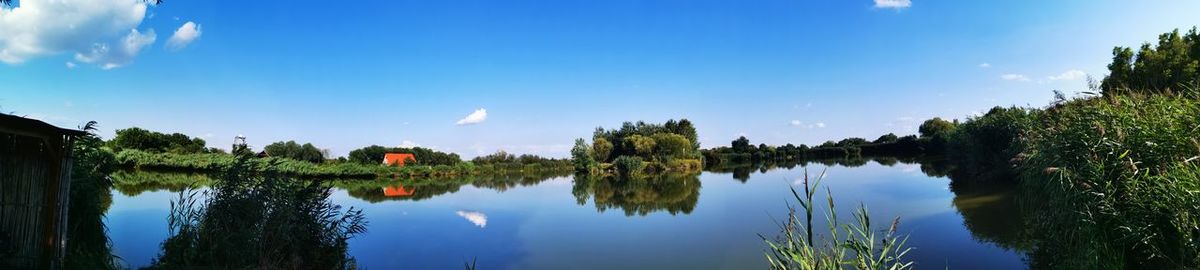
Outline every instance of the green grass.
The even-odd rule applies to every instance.
[[[908,237],[897,234],[899,218],[894,219],[889,227],[881,235],[873,226],[866,206],[861,206],[853,213],[854,223],[840,224],[830,190],[826,189],[826,198],[827,208],[824,217],[827,223],[826,235],[818,237],[814,235],[813,216],[815,212],[814,196],[824,172],[810,185],[807,170],[804,177],[804,189],[802,194],[793,187],[792,192],[803,213],[797,213],[797,208],[789,206],[789,214],[787,220],[780,223],[781,235],[773,239],[760,235],[769,248],[765,255],[771,269],[801,269],[810,270],[833,269],[911,269],[912,263],[904,258],[911,249],[905,246]]]
[[[1074,269],[1120,269],[1124,268],[1167,269],[1200,267],[1200,160],[1200,101],[1188,97],[1160,95],[1108,97],[1069,101],[1044,110],[1043,114],[1025,135],[1020,156],[1021,203],[1033,218],[1028,226],[1037,242],[1030,261],[1036,267]]]

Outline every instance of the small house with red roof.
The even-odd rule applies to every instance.
[[[415,162],[416,160],[414,155],[410,153],[386,153],[382,162],[385,165],[390,166],[394,166],[403,167],[408,162]]]

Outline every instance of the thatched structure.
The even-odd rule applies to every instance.
[[[71,154],[73,138],[86,134],[82,131],[59,128],[37,120],[4,114],[0,114],[0,269],[55,269],[60,268],[64,253],[72,159]]]

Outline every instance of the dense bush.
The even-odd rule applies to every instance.
[[[613,162],[616,168],[618,173],[622,176],[636,176],[642,174],[645,167],[645,163],[642,158],[635,156],[620,156]]]
[[[189,153],[201,153],[206,152],[206,143],[203,139],[190,137],[180,133],[166,134],[147,130],[135,127],[124,129],[120,129],[116,130],[116,136],[107,143],[109,147],[116,150],[131,149],[154,152]]]
[[[288,141],[286,142],[278,142],[267,145],[263,149],[268,156],[287,158],[314,163],[320,163],[324,161],[326,157],[325,151],[323,151],[310,143],[306,143],[302,145],[299,144],[294,141]]]
[[[950,134],[942,136],[948,137],[948,155],[959,167],[959,172],[968,175],[967,179],[974,181],[1008,180],[1014,177],[1010,162],[1022,149],[1019,144],[1024,132],[1032,128],[1040,110],[1032,110],[1014,107],[1009,108],[995,107],[985,114],[968,120],[956,126]]]
[[[1194,268],[1200,266],[1200,210],[1200,168],[1196,164],[1200,149],[1197,135],[1200,130],[1200,102],[1189,98],[1170,96],[1135,97],[1111,96],[1070,102],[1047,109],[1029,132],[1021,165],[1023,208],[1035,214],[1030,230],[1039,232],[1033,262],[1035,266],[1080,269],[1106,269],[1127,268],[1160,269]]]
[[[698,149],[699,144],[696,140],[696,133],[690,121],[684,119],[679,121],[670,120],[661,125],[642,122],[633,123],[629,122],[624,123],[621,128],[612,130],[597,128],[593,135],[593,144],[589,146],[586,141],[578,140],[572,154],[577,172],[602,173],[613,173],[606,168],[614,167],[621,175],[638,174],[647,172],[659,172],[700,169],[693,164],[702,164],[705,157]],[[637,157],[636,171],[622,171],[622,169],[635,169],[621,164],[633,165],[633,157]]]

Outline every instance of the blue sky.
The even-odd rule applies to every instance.
[[[714,1],[692,0],[632,1],[434,1],[272,2],[172,1],[150,7],[137,0],[26,0],[0,14],[0,110],[72,127],[93,119],[101,124],[103,136],[111,137],[114,129],[135,126],[202,137],[215,147],[227,148],[235,135],[244,134],[255,148],[279,140],[309,141],[338,155],[366,145],[422,145],[471,157],[500,150],[565,157],[574,138],[588,137],[596,126],[614,127],[625,121],[689,118],[696,123],[704,147],[724,145],[743,133],[754,142],[810,144],[852,136],[872,139],[884,133],[912,134],[921,121],[930,117],[963,118],[996,105],[1041,106],[1050,102],[1054,88],[1070,93],[1085,90],[1084,74],[1102,78],[1113,46],[1135,46],[1169,30],[1200,25],[1200,2],[1194,1],[905,1]],[[457,124],[480,108],[487,112],[471,124]]]

